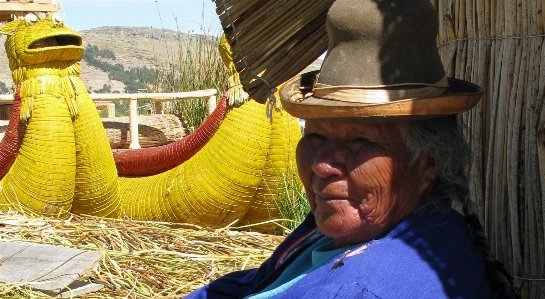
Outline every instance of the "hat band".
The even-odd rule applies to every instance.
[[[390,102],[401,99],[433,97],[441,94],[449,87],[446,75],[435,84],[419,83],[405,83],[388,85],[366,86],[353,86],[349,85],[337,86],[333,86],[320,83],[316,83],[313,89],[313,92],[305,97],[311,96],[326,99],[347,102],[355,102],[365,104],[377,104]],[[397,89],[386,89],[384,88],[402,87],[405,86],[424,86],[419,88]]]

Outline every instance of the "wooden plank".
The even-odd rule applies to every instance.
[[[24,242],[0,242],[0,253],[2,257],[2,263],[0,266],[0,282],[9,283],[22,282],[27,282],[30,287],[48,294],[58,294],[73,282],[81,275],[92,267],[103,257],[103,253],[92,251],[87,251],[71,248]]]
[[[75,280],[71,285],[69,285],[67,289],[55,297],[62,298],[72,298],[74,297],[96,292],[100,290],[104,287],[104,285],[93,283],[89,283]]]

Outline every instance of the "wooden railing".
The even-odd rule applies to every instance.
[[[208,89],[206,90],[202,90],[186,92],[170,93],[157,93],[113,94],[90,94],[91,98],[95,103],[98,109],[102,109],[107,108],[109,118],[115,116],[115,106],[113,101],[129,101],[129,122],[131,142],[129,146],[132,149],[137,149],[141,147],[138,141],[138,113],[137,100],[149,100],[155,108],[155,113],[159,114],[163,114],[163,103],[192,99],[201,99],[206,98],[207,100],[208,116],[216,109],[216,99],[217,89]],[[0,103],[13,103],[13,95],[0,95]]]

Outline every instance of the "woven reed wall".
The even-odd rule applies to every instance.
[[[493,251],[515,277],[515,285],[521,285],[521,298],[545,298],[545,221],[545,132],[544,128],[545,54],[544,44],[545,0],[431,0],[439,13],[440,27],[438,41],[440,52],[449,76],[465,79],[482,86],[484,90],[483,100],[475,109],[463,115],[468,128],[467,133],[475,159],[471,177],[471,195],[476,202]]]

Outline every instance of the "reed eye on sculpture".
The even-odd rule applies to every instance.
[[[57,24],[63,22],[63,18],[60,14],[56,13],[54,13],[52,17],[52,21]]]
[[[30,13],[25,16],[25,18],[26,22],[30,25],[35,23],[39,20],[37,16],[38,15],[32,14],[34,13]]]

